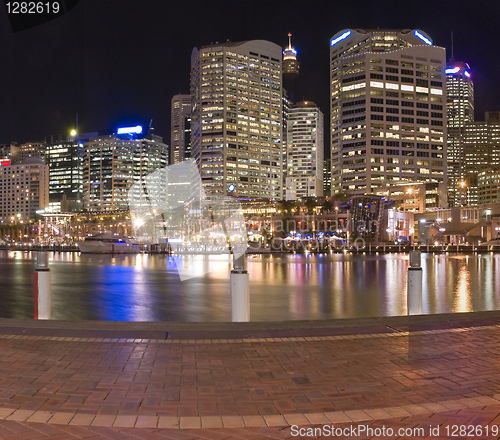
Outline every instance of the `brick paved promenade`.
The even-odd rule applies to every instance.
[[[75,323],[57,324],[0,320],[0,439],[214,439],[359,438],[500,438],[493,427],[500,424],[500,312],[461,315],[457,323],[450,316],[407,320],[402,318],[351,321],[314,324],[294,323],[271,329],[256,325],[203,326],[197,325],[172,326],[163,331],[159,322],[153,326],[122,323],[95,324],[101,328],[85,328],[93,324]],[[329,437],[319,430],[323,426],[340,429],[363,425],[365,429],[392,428],[394,437],[372,435]],[[452,424],[472,426],[471,436],[451,435]],[[400,428],[423,428],[417,435],[397,435]],[[298,429],[311,429],[312,437],[296,436]],[[129,336],[123,338],[113,337],[120,333]]]

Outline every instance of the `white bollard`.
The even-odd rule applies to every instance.
[[[249,285],[249,274],[244,268],[244,264],[245,254],[234,260],[234,268],[231,272],[230,276],[231,310],[232,322],[250,322],[250,308]]]
[[[422,269],[420,265],[420,251],[410,251],[410,267],[408,268],[407,287],[407,309],[408,315],[422,315]]]
[[[48,259],[47,252],[43,251],[39,251],[37,254],[37,262],[34,275],[34,319],[51,319],[51,274],[48,265]]]

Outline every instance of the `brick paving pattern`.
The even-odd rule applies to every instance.
[[[291,425],[310,428],[332,425],[340,428],[362,423],[370,427],[421,427],[428,430],[415,438],[463,438],[446,436],[445,426],[465,424],[482,426],[500,424],[500,325],[477,328],[366,335],[226,340],[203,340],[183,341],[76,338],[0,335],[0,439],[136,438],[145,439],[270,439],[301,438],[293,435]],[[431,436],[430,426],[440,427],[440,437]],[[465,438],[496,438],[500,436],[482,435],[473,435]],[[332,438],[317,435],[309,438]],[[346,436],[337,438],[371,438]]]

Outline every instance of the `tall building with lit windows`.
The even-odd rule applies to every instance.
[[[252,40],[211,45],[193,49],[191,60],[191,100],[192,106],[191,139],[192,156],[198,163],[205,193],[208,197],[232,194],[237,197],[250,198],[282,199],[282,188],[283,157],[282,144],[282,63],[280,46],[264,40]]]
[[[175,164],[191,157],[191,145],[190,141],[191,131],[191,95],[180,94],[172,96],[171,105],[171,133],[170,156],[171,164]]]
[[[464,162],[463,160],[462,179],[457,186],[456,195],[456,204],[459,206],[471,206],[488,202],[493,198],[492,188],[500,174],[500,111],[486,112],[485,121],[479,121],[469,122],[464,125],[463,132],[463,150]]]
[[[355,194],[385,194],[390,187],[416,182],[427,182],[428,196],[435,199],[429,206],[438,206],[438,188],[446,184],[446,80],[444,70],[446,66],[445,49],[433,45],[429,36],[421,30],[363,30],[345,29],[334,35],[330,42],[332,194],[344,193]]]
[[[45,137],[45,161],[49,167],[49,209],[50,212],[55,212],[82,211],[82,192],[83,186],[82,176],[83,170],[82,166],[83,142],[79,141],[76,137],[59,134]]]
[[[168,146],[162,142],[162,137],[150,133],[143,137],[137,136],[143,131],[140,126],[141,131],[136,135],[126,132],[115,134],[90,138],[83,146],[83,209],[89,212],[127,210],[129,206],[129,190],[134,183],[139,183],[146,176],[161,168],[165,167],[168,163]]]
[[[49,204],[49,169],[40,158],[28,158],[24,163],[15,165],[5,163],[0,166],[0,193],[2,196],[0,199],[0,223],[23,222],[35,218],[36,211],[48,208]]]
[[[299,200],[308,197],[314,197],[323,196],[324,135],[323,130],[323,114],[314,102],[304,101],[293,106],[289,112],[287,134],[287,147],[286,200]]]
[[[464,203],[460,193],[461,189],[464,185],[465,173],[465,158],[464,135],[465,125],[474,121],[474,86],[470,67],[467,63],[450,61],[445,71],[446,76],[447,96],[448,138],[447,151],[448,173],[448,198],[450,206],[459,206]]]

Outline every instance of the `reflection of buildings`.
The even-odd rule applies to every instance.
[[[296,200],[308,197],[323,196],[323,156],[324,152],[323,137],[323,114],[313,102],[304,101],[297,104],[290,109],[288,114],[287,145],[286,200]]]
[[[27,160],[24,164],[0,166],[0,194],[2,194],[0,201],[0,220],[5,223],[8,222],[18,222],[33,219],[37,210],[48,208],[49,200],[49,169],[40,158],[33,158]]]
[[[387,30],[358,30],[346,29],[336,34],[330,41],[332,190],[334,194],[339,193],[363,194],[380,192],[392,186],[415,182],[428,182],[438,184],[446,180],[446,122],[445,101],[446,87],[444,74],[445,62],[445,48],[434,46],[426,34],[418,30],[391,31]]]
[[[171,106],[171,134],[170,157],[170,163],[173,164],[180,162],[191,157],[191,142],[190,138],[191,134],[191,96],[180,94],[172,97]]]
[[[268,41],[254,40],[243,42],[217,44],[194,49],[191,58],[191,97],[192,107],[191,140],[192,156],[198,163],[205,193],[209,197],[227,195],[228,191],[239,197],[269,198],[277,200],[282,198],[282,104],[281,47]]]
[[[168,161],[168,146],[162,142],[162,138],[155,135],[149,135],[142,139],[132,138],[127,135],[111,135],[92,138],[84,144],[83,163],[83,208],[87,211],[110,211],[128,209],[128,191],[134,182],[138,182],[145,176],[166,165]]]
[[[471,77],[470,68],[468,64],[461,62],[456,62],[450,61],[445,71],[446,77],[447,99],[448,137],[447,151],[448,173],[448,198],[450,206],[458,206],[463,205],[463,200],[460,200],[460,183],[464,181],[465,156],[464,145],[464,126],[468,123],[474,121],[474,86]]]

